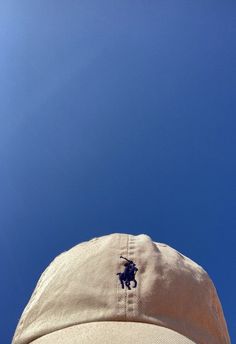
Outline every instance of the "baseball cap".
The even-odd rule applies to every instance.
[[[12,344],[122,344],[126,343],[147,344],[229,344],[230,340],[221,304],[213,283],[206,271],[196,263],[173,248],[165,244],[154,242],[151,237],[145,234],[134,235],[122,233],[111,233],[79,244],[56,257],[42,274],[28,303],[25,308],[15,331]]]

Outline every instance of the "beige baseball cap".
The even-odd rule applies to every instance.
[[[126,343],[143,344],[229,344],[230,340],[221,305],[215,288],[206,271],[193,261],[169,246],[158,242],[153,242],[150,236],[144,234],[132,235],[121,233],[113,233],[81,243],[56,257],[42,274],[16,328],[12,344],[122,344]]]

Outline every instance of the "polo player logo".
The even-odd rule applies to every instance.
[[[124,282],[125,284],[129,290],[131,290],[130,286],[130,282],[134,280],[134,284],[133,288],[136,288],[137,284],[137,282],[135,278],[135,275],[138,270],[135,263],[132,261],[122,256],[119,257],[122,258],[126,260],[126,261],[124,264],[125,269],[124,272],[120,272],[116,274],[119,275],[119,279],[122,287],[124,290]]]

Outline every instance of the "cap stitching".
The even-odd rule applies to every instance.
[[[119,285],[119,280],[115,280],[117,281],[116,287],[117,285],[116,291],[117,289],[117,296],[118,310],[118,314],[120,314],[121,302],[121,295]],[[121,250],[121,238],[122,238],[120,234],[119,236],[119,247]],[[122,316],[122,311],[121,314]]]
[[[128,297],[127,293],[127,291],[128,293],[127,288],[125,288],[125,320],[127,320],[127,301]],[[129,260],[129,240],[130,236],[128,234],[127,239],[127,256]]]
[[[118,284],[120,287],[119,281],[119,277],[117,280],[117,293],[118,297],[119,313],[121,313],[121,318],[125,317],[126,319],[126,291],[125,291],[119,287],[118,289]],[[123,254],[126,255],[127,253],[127,235],[121,234],[120,235],[120,256]],[[117,274],[116,272],[116,275],[119,275],[119,273]],[[125,238],[125,242],[124,240]]]
[[[132,292],[128,294],[128,304],[129,302],[128,308],[128,312],[130,307],[131,314],[134,316],[134,292],[132,289]],[[129,260],[131,257],[132,261],[135,257],[134,256],[134,252],[135,244],[134,237],[130,237],[129,254]]]

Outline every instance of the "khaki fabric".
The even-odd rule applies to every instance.
[[[146,343],[151,344],[196,344],[196,343],[172,330],[155,325],[142,323],[128,322],[96,322],[94,323],[87,323],[78,325],[54,332],[48,335],[42,337],[32,342],[32,344],[50,344],[54,343],[59,344],[123,344],[127,343],[132,344],[142,344]]]
[[[52,337],[51,343],[61,343],[61,339],[68,335],[68,343],[73,343],[75,332],[84,339],[87,330],[87,338],[92,334],[100,340],[103,329],[108,337],[109,331],[113,342],[114,333],[120,334],[122,329],[130,335],[129,329],[136,329],[146,335],[149,327],[153,329],[142,343],[150,343],[150,336],[155,334],[153,343],[159,343],[161,333],[165,331],[164,343],[168,343],[168,333],[165,329],[169,329],[182,336],[183,342],[179,336],[175,343],[189,343],[193,342],[199,344],[229,344],[230,342],[222,308],[215,288],[206,271],[200,266],[168,245],[155,242],[146,234],[132,235],[120,233],[114,233],[79,244],[55,258],[42,275],[23,313],[16,329],[12,344],[48,343]],[[133,289],[134,281],[131,281],[131,291],[126,288],[122,289],[117,273],[124,271],[124,260],[119,257],[123,256],[135,263],[138,269],[136,276],[137,286]],[[170,344],[172,339],[170,335]]]

